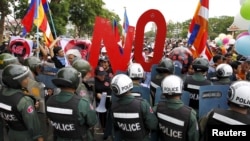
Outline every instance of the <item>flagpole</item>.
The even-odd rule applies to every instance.
[[[52,26],[55,36],[56,39],[57,37],[57,35],[54,24],[51,12],[48,1],[46,0],[46,1],[48,8],[50,18]]]
[[[39,14],[39,8],[40,0],[36,0],[36,8],[37,12],[36,10],[37,14],[36,12],[36,18],[38,18]],[[39,48],[40,44],[39,46],[40,42],[39,44],[39,28],[37,25],[37,33],[36,31],[37,37],[37,41],[36,39],[37,44],[37,48]],[[41,52],[37,51],[36,54],[37,58],[39,58],[39,53]]]

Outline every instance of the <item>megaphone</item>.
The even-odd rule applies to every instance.
[[[106,112],[107,111],[106,106],[105,107],[107,94],[106,92],[103,92],[101,98],[100,102],[97,108],[96,109],[97,112],[102,113]]]

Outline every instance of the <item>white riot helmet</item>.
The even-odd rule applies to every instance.
[[[216,73],[217,77],[229,77],[233,74],[233,70],[231,66],[228,64],[226,64],[222,63],[224,64],[219,64],[216,68]]]
[[[236,81],[230,85],[228,96],[228,101],[229,101],[240,106],[241,107],[250,107],[250,93],[249,95],[250,87],[250,82],[243,80],[238,80],[240,81]]]
[[[123,94],[127,92],[133,88],[133,83],[131,79],[132,78],[130,78],[125,74],[118,74],[114,76],[111,81],[111,88],[112,90],[115,94],[116,95],[118,96]]]
[[[142,66],[140,65],[142,64],[137,63],[133,63],[129,65],[128,70],[128,75],[131,79],[138,78],[144,78],[144,70]]]
[[[182,94],[183,86],[183,81],[179,76],[175,75],[169,75],[165,77],[162,81],[161,85],[162,89],[162,93],[164,94],[171,95],[178,95]]]

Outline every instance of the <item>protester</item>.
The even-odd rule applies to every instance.
[[[77,49],[70,49],[66,51],[65,55],[69,65],[72,65],[74,61],[78,59],[82,59],[82,56],[79,50]]]

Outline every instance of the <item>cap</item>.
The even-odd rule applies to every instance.
[[[101,53],[106,53],[107,51],[105,46],[101,48]]]
[[[95,70],[95,75],[106,75],[107,73],[102,66],[98,66]]]

